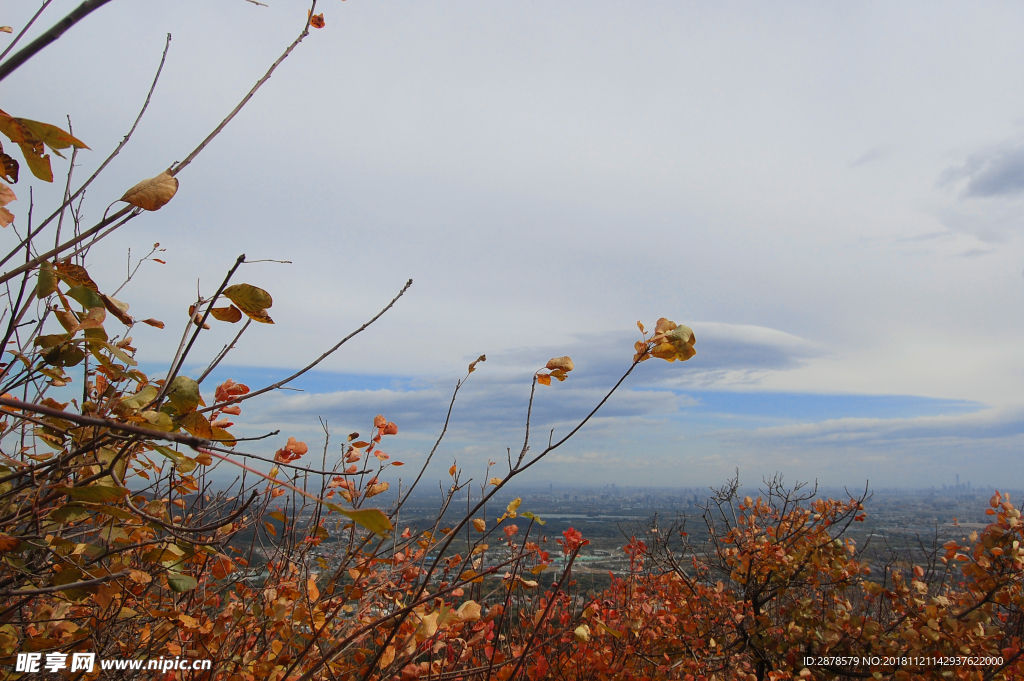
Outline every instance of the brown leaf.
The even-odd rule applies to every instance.
[[[165,324],[161,321],[154,319],[150,318],[148,319],[141,320],[141,324],[142,323],[161,329],[165,328]]]
[[[544,385],[551,386],[551,378],[550,374],[537,374],[537,381]]]
[[[313,28],[320,29],[325,26],[325,22],[323,13],[316,15],[310,15],[310,24]]]
[[[126,326],[133,326],[134,320],[127,312],[129,305],[101,293],[100,298],[103,300],[105,308],[114,316]]]
[[[554,358],[548,361],[545,368],[551,370],[560,370],[566,372],[572,371],[574,369],[574,365],[571,359],[567,356]]]
[[[0,227],[6,227],[13,223],[16,217],[7,209],[0,206]]]
[[[148,211],[156,211],[168,203],[174,196],[178,189],[179,183],[177,179],[170,175],[169,171],[165,171],[158,176],[141,181],[125,193],[120,200]]]
[[[13,33],[13,28],[10,26],[5,26],[0,26],[0,32],[7,33]]]
[[[0,183],[0,206],[5,206],[9,203],[18,200],[12,189],[7,184]]]
[[[19,174],[19,165],[16,159],[7,154],[2,152],[2,146],[0,146],[0,175],[6,180],[13,183],[17,183]]]
[[[478,363],[486,361],[486,355],[480,355],[477,359],[469,364],[468,373],[472,373],[475,369]]]
[[[233,305],[232,306],[211,309],[211,315],[217,320],[230,323],[235,323],[242,319],[242,313],[238,308]]]
[[[97,284],[93,281],[84,267],[67,262],[58,262],[55,266],[59,277],[72,286],[81,285],[95,292],[99,292]]]

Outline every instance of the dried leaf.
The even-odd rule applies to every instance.
[[[17,183],[19,175],[19,165],[16,159],[7,154],[2,152],[2,146],[0,146],[0,177],[12,183]]]
[[[235,323],[241,320],[243,312],[233,305],[232,306],[217,308],[212,308],[210,311],[211,315],[217,320],[230,323]]]
[[[389,489],[389,482],[380,482],[380,483],[368,485],[365,493],[364,498],[369,498],[385,492]]]
[[[94,292],[99,293],[98,285],[93,281],[84,267],[67,262],[58,262],[55,265],[57,275],[71,287],[80,286],[84,287]]]
[[[174,196],[178,189],[179,183],[177,179],[170,175],[169,171],[165,171],[158,176],[141,181],[125,193],[120,200],[148,211],[156,211],[168,203]]]
[[[0,206],[6,206],[7,204],[17,200],[17,198],[12,189],[6,184],[0,183]]]
[[[252,319],[258,322],[272,324],[274,323],[270,316],[266,313],[266,309],[272,307],[273,303],[272,298],[268,292],[258,287],[244,283],[230,286],[223,291],[223,295],[229,299],[243,312]]]
[[[480,355],[477,359],[470,363],[468,369],[468,373],[474,372],[478,363],[486,361],[486,355]]]
[[[140,322],[159,329],[162,329],[166,326],[163,322],[155,319],[150,318],[142,320]]]
[[[540,384],[551,386],[551,378],[550,374],[537,374],[537,380]]]
[[[122,302],[103,294],[100,295],[106,309],[125,325],[131,327],[134,323],[134,319],[126,313],[129,308],[129,304]]]
[[[310,26],[317,29],[321,29],[325,26],[325,22],[323,13],[316,15],[310,15]]]
[[[0,26],[0,32],[7,33],[13,33],[13,28],[10,26]]]
[[[0,207],[0,227],[6,227],[13,223],[16,217],[6,208]]]
[[[568,373],[574,369],[574,365],[571,359],[567,356],[559,357],[549,360],[545,367],[546,369],[554,371],[555,370],[560,370]]]

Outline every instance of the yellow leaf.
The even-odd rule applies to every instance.
[[[486,531],[486,523],[483,519],[477,518],[473,519],[472,523],[474,527],[477,531],[482,533]]]
[[[591,632],[589,626],[585,624],[578,626],[574,631],[574,638],[579,643],[585,643],[589,641],[591,637]]]
[[[551,378],[550,374],[537,374],[537,380],[540,384],[551,386]]]
[[[448,471],[450,476],[454,477],[457,471],[457,468],[455,464],[453,464]]]
[[[519,508],[522,502],[521,498],[516,498],[509,503],[507,507],[507,515],[511,518],[515,518],[517,509]]]
[[[154,211],[158,210],[169,202],[178,191],[179,181],[166,170],[158,176],[141,181],[125,193],[120,200],[148,211]]]
[[[213,431],[210,423],[203,414],[194,411],[184,416],[180,422],[181,427],[194,436],[203,439],[213,439]],[[208,460],[210,455],[204,455]],[[202,463],[197,456],[196,460]]]
[[[489,544],[480,544],[475,547],[471,553],[474,556],[484,552],[489,548]]]
[[[369,498],[385,492],[389,489],[389,482],[380,482],[380,483],[368,485],[364,498]]]
[[[496,486],[500,485],[502,482],[501,478],[494,477],[489,480],[489,484]]]
[[[456,614],[461,621],[478,621],[481,617],[481,606],[473,600],[463,602],[456,612]]]
[[[229,299],[243,312],[253,320],[261,323],[274,324],[271,318],[265,310],[273,306],[272,296],[266,291],[258,287],[245,283],[228,286],[222,294]]]
[[[379,661],[378,666],[379,669],[386,669],[394,660],[396,652],[394,646],[387,646]]]
[[[307,580],[307,588],[309,595],[309,597],[312,602],[316,602],[320,596],[319,591],[315,583],[315,578],[311,577]]]
[[[10,26],[5,26],[0,26],[0,32],[7,33],[13,33],[13,28]]]

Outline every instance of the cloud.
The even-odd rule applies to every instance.
[[[538,387],[534,397],[534,419],[548,427],[566,428],[588,414],[630,366],[636,334],[615,332],[603,334],[580,334],[559,345],[515,349],[491,355],[460,389],[454,410],[453,427],[467,437],[485,427],[488,433],[511,433],[521,430],[530,398],[530,377],[552,357],[569,354],[577,366],[564,383]],[[699,399],[679,392],[691,388],[721,388],[755,385],[764,375],[800,367],[806,359],[822,354],[819,348],[807,340],[772,328],[718,323],[694,323],[699,355],[685,363],[664,364],[661,360],[650,360],[639,366],[599,413],[605,419],[661,419],[699,405]],[[306,392],[275,394],[249,412],[250,419],[266,427],[282,427],[289,423],[316,424],[319,416],[340,427],[360,429],[377,413],[383,413],[405,430],[428,433],[442,426],[457,377],[364,377],[346,375],[330,380],[328,372],[312,372],[292,385]],[[233,367],[229,371],[236,380],[247,380],[245,368]],[[345,386],[340,390],[324,389],[332,385]],[[264,374],[258,384],[272,378]]]
[[[856,159],[849,163],[849,168],[856,168],[886,157],[889,153],[888,149],[881,147],[876,147],[869,150]]]
[[[1017,196],[1024,193],[1024,145],[1016,144],[1006,144],[1001,147],[972,155],[961,165],[947,169],[940,177],[939,184],[944,185],[959,183],[965,180],[964,196],[985,198]]]
[[[755,441],[773,446],[810,447],[822,448],[833,447],[845,447],[886,448],[898,443],[916,442],[921,443],[945,442],[947,446],[960,442],[967,444],[974,441],[1012,438],[1024,434],[1024,407],[986,409],[966,414],[927,416],[908,418],[849,418],[831,419],[819,422],[766,427],[746,431],[730,430],[717,433],[724,440],[749,443]]]

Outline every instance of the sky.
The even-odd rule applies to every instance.
[[[326,27],[312,31],[239,115],[181,175],[178,196],[92,249],[87,266],[104,291],[120,286],[128,262],[159,241],[166,266],[147,262],[121,294],[134,315],[167,321],[165,329],[133,328],[142,364],[156,376],[171,358],[198,290],[211,294],[237,256],[290,261],[246,264],[235,277],[272,293],[274,325],[253,325],[214,376],[261,384],[304,365],[378,312],[411,277],[414,286],[387,315],[287,390],[249,403],[232,432],[249,436],[280,428],[283,434],[251,446],[273,450],[287,434],[322,444],[321,416],[336,435],[367,428],[377,412],[400,424],[390,454],[410,465],[421,462],[442,427],[452,389],[478,354],[489,357],[465,384],[431,474],[443,475],[454,459],[474,475],[521,447],[531,375],[553,356],[570,355],[577,366],[565,383],[540,388],[533,412],[535,445],[574,427],[629,367],[639,319],[650,328],[662,316],[694,328],[698,356],[686,363],[645,362],[582,431],[528,474],[533,482],[683,486],[720,484],[737,469],[748,482],[774,473],[830,485],[912,487],[950,484],[957,474],[976,485],[1024,487],[1024,349],[1021,344],[1024,291],[1024,122],[1024,7],[1012,2],[794,3],[599,2],[427,3],[320,0]],[[86,144],[75,178],[90,173],[130,128],[152,81],[168,32],[174,38],[152,102],[130,144],[89,191],[82,212],[93,221],[129,187],[182,159],[220,122],[302,29],[308,5],[292,0],[155,2],[114,0],[2,82],[3,108],[13,115],[72,126]],[[201,338],[187,368],[195,376],[237,330],[221,323]],[[29,37],[57,21],[78,1],[53,0]],[[2,22],[19,30],[36,6],[7,3]],[[54,205],[64,186],[32,184],[36,206]],[[23,221],[29,199],[25,178],[10,209]]]

